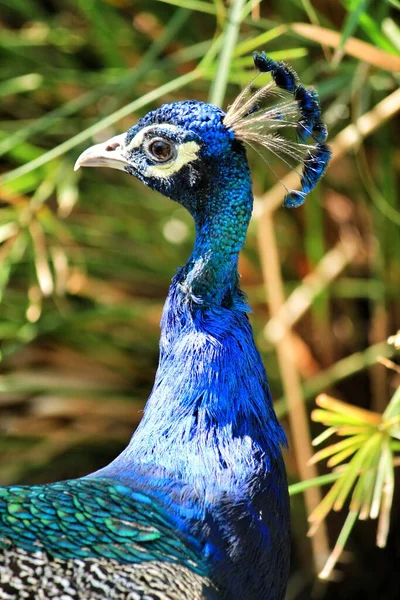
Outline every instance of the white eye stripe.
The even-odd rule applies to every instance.
[[[144,174],[147,177],[151,176],[165,179],[178,172],[186,165],[197,159],[200,148],[200,145],[193,141],[190,141],[177,146],[177,155],[174,161],[163,164],[152,165],[147,168]]]
[[[165,130],[173,132],[179,130],[179,127],[171,124],[166,123],[164,124],[155,124],[147,126],[140,130],[129,143],[126,147],[126,150],[132,150],[141,146],[143,143],[145,136],[153,131],[159,135],[160,131]]]

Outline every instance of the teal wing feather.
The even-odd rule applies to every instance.
[[[11,544],[15,544],[28,551],[34,551],[41,547],[57,558],[84,558],[99,556],[126,562],[139,562],[147,560],[169,560],[182,562],[197,570],[201,570],[196,553],[174,530],[173,524],[161,507],[149,497],[107,478],[89,478],[38,486],[17,486],[0,488],[0,547],[6,549]]]
[[[42,590],[46,598],[66,592],[59,589],[60,582],[67,582],[71,590],[70,598],[145,598],[150,591],[155,596],[170,598],[215,598],[215,592],[207,577],[207,569],[197,548],[181,536],[163,507],[146,495],[107,478],[88,478],[38,486],[16,486],[0,488],[0,594],[2,598],[31,598],[29,590]]]

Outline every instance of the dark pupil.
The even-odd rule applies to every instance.
[[[161,161],[165,161],[169,159],[172,154],[172,150],[171,146],[168,142],[161,140],[156,140],[150,144],[149,150],[154,156],[156,158]]]

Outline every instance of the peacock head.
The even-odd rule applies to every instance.
[[[86,166],[91,167],[104,166],[122,170],[134,176],[148,186],[183,204],[192,212],[196,211],[197,190],[206,190],[209,186],[213,174],[236,155],[246,164],[244,147],[236,140],[233,130],[226,127],[223,122],[225,114],[218,106],[191,100],[162,105],[156,110],[150,112],[125,133],[118,135],[103,143],[95,145],[84,152],[78,159],[75,167]]]
[[[299,83],[296,73],[284,63],[272,60],[263,53],[254,53],[254,62],[258,73],[268,73],[271,81],[253,91],[254,79],[237,98],[226,114],[217,106],[192,100],[167,104],[149,113],[127,132],[88,149],[78,158],[75,168],[104,166],[122,170],[136,177],[148,186],[181,203],[195,215],[204,208],[204,199],[209,187],[222,180],[222,185],[250,182],[244,145],[263,147],[272,154],[279,155],[288,165],[292,161],[296,165],[301,162],[300,190],[286,190],[284,205],[291,207],[300,205],[322,176],[330,157],[330,151],[324,142],[328,133],[322,121],[317,93],[312,89],[307,89]],[[274,101],[265,107],[267,98]],[[268,167],[272,169],[267,158],[263,156]],[[283,135],[287,130],[293,138]]]

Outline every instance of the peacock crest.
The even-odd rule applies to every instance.
[[[255,66],[258,72],[252,80],[243,90],[229,108],[223,121],[225,126],[233,130],[235,137],[257,151],[257,146],[261,146],[280,158],[292,168],[297,164],[301,165],[300,181],[302,190],[291,190],[287,189],[283,204],[287,207],[297,207],[304,203],[306,196],[316,185],[324,173],[331,155],[330,149],[325,143],[328,134],[327,129],[322,120],[318,94],[315,89],[303,87],[296,72],[283,62],[274,61],[263,52],[259,53],[255,52],[253,56]],[[272,81],[252,92],[254,81],[263,73],[269,73]],[[272,171],[274,170],[263,154],[260,154]],[[290,139],[291,132],[294,139]]]

